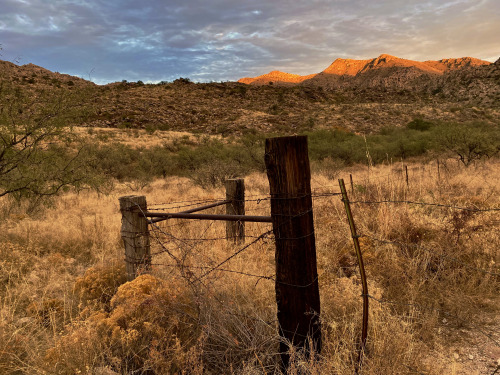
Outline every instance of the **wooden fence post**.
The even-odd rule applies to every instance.
[[[144,214],[147,210],[146,196],[124,196],[119,198],[120,206],[120,210],[122,214],[122,219],[121,236],[123,240],[125,248],[125,256],[127,280],[132,281],[139,273],[143,273],[149,271],[151,267],[150,240],[149,236],[148,221]]]
[[[405,171],[406,183],[408,189],[409,187],[409,183],[408,168],[406,164],[405,166]]]
[[[230,200],[231,203],[226,204],[226,214],[233,215],[245,215],[245,192],[244,179],[229,179],[225,181],[226,193],[226,200]],[[226,238],[238,244],[244,243],[245,239],[245,223],[241,221],[226,221]]]
[[[351,189],[351,193],[354,194],[354,186],[352,174],[350,174],[350,181]]]
[[[310,170],[306,136],[295,136],[266,139],[265,146],[265,160],[270,187],[271,201],[271,214],[276,245],[276,297],[278,310],[277,314],[281,338],[280,349],[282,364],[285,373],[289,363],[289,344],[306,350],[308,356],[315,352],[320,353],[321,347],[320,304],[311,194],[310,179]]]

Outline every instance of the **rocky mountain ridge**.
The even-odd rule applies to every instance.
[[[303,76],[299,75],[275,71],[253,78],[245,77],[237,82],[254,85],[261,85],[271,83],[281,85],[302,84],[332,87],[345,86],[346,84],[356,84],[359,79],[352,82],[351,78],[366,78],[370,79],[376,76],[384,77],[393,76],[399,76],[405,81],[410,78],[425,76],[429,78],[435,78],[447,72],[469,68],[487,66],[491,64],[490,62],[470,57],[456,58],[451,58],[434,61],[430,60],[422,62],[404,59],[386,54],[382,54],[376,58],[361,60],[337,58],[333,63],[320,73]]]

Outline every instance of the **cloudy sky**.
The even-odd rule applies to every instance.
[[[469,56],[494,61],[500,57],[500,0],[245,0],[0,0],[0,39],[2,59],[24,64],[33,63],[54,71],[80,76],[100,84],[120,80],[169,81],[179,77],[188,77],[195,81],[235,80],[244,76],[254,76],[277,70],[299,74],[309,74],[321,71],[337,58],[371,58],[386,53],[409,59],[422,60]]]

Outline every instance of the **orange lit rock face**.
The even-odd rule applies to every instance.
[[[312,78],[315,74],[304,76],[277,71],[272,71],[273,72],[253,78],[243,78],[237,81],[241,83],[259,85],[263,85],[276,82],[283,83],[294,83],[294,84],[302,82],[307,79]]]
[[[343,75],[347,75],[354,76],[360,72],[371,60],[363,60],[343,59],[339,58],[334,61],[330,66],[322,72],[328,74]]]
[[[397,74],[397,69],[405,70],[409,69],[413,71],[413,75],[441,75],[446,72],[460,69],[490,65],[490,62],[474,58],[468,57],[452,59],[444,59],[437,61],[426,61],[422,62],[404,59],[387,54],[383,54],[376,58],[364,60],[344,59],[336,59],[332,64],[319,74],[314,74],[303,76],[275,71],[253,78],[242,78],[237,82],[256,85],[268,84],[271,82],[279,84],[297,84],[305,82],[308,84],[322,84],[329,83],[326,81],[336,82],[339,77],[355,77],[367,73],[372,77],[373,73],[379,71],[386,75],[389,70],[393,74]],[[409,74],[406,72],[401,74]]]

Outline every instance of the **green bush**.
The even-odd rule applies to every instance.
[[[141,181],[145,183],[154,178],[172,176],[181,176],[190,178],[199,185],[209,187],[220,185],[225,179],[245,175],[253,171],[265,171],[264,158],[264,140],[271,135],[264,136],[249,132],[237,139],[228,139],[224,142],[208,138],[195,141],[188,137],[179,139],[168,145],[145,148],[134,148],[122,144],[108,143],[104,145],[88,147],[86,154],[96,180],[102,182],[111,177],[121,181]],[[308,138],[310,160],[321,170],[335,166],[362,163],[380,163],[390,160],[396,160],[419,156],[431,151],[441,152],[445,149],[454,154],[466,165],[477,159],[493,156],[499,152],[500,139],[498,126],[479,124],[437,124],[424,131],[420,122],[412,122],[418,126],[400,128],[392,127],[385,128],[378,134],[363,136],[337,129],[330,130],[322,129],[305,132]]]
[[[416,118],[407,124],[406,127],[409,129],[420,131],[426,131],[430,129],[433,125],[431,122],[423,120],[422,118]]]
[[[487,124],[480,122],[474,122],[472,123],[447,123],[443,124],[436,129],[434,133],[436,141],[436,147],[446,149],[466,166],[477,160],[484,158],[489,158],[500,153],[500,126]]]

